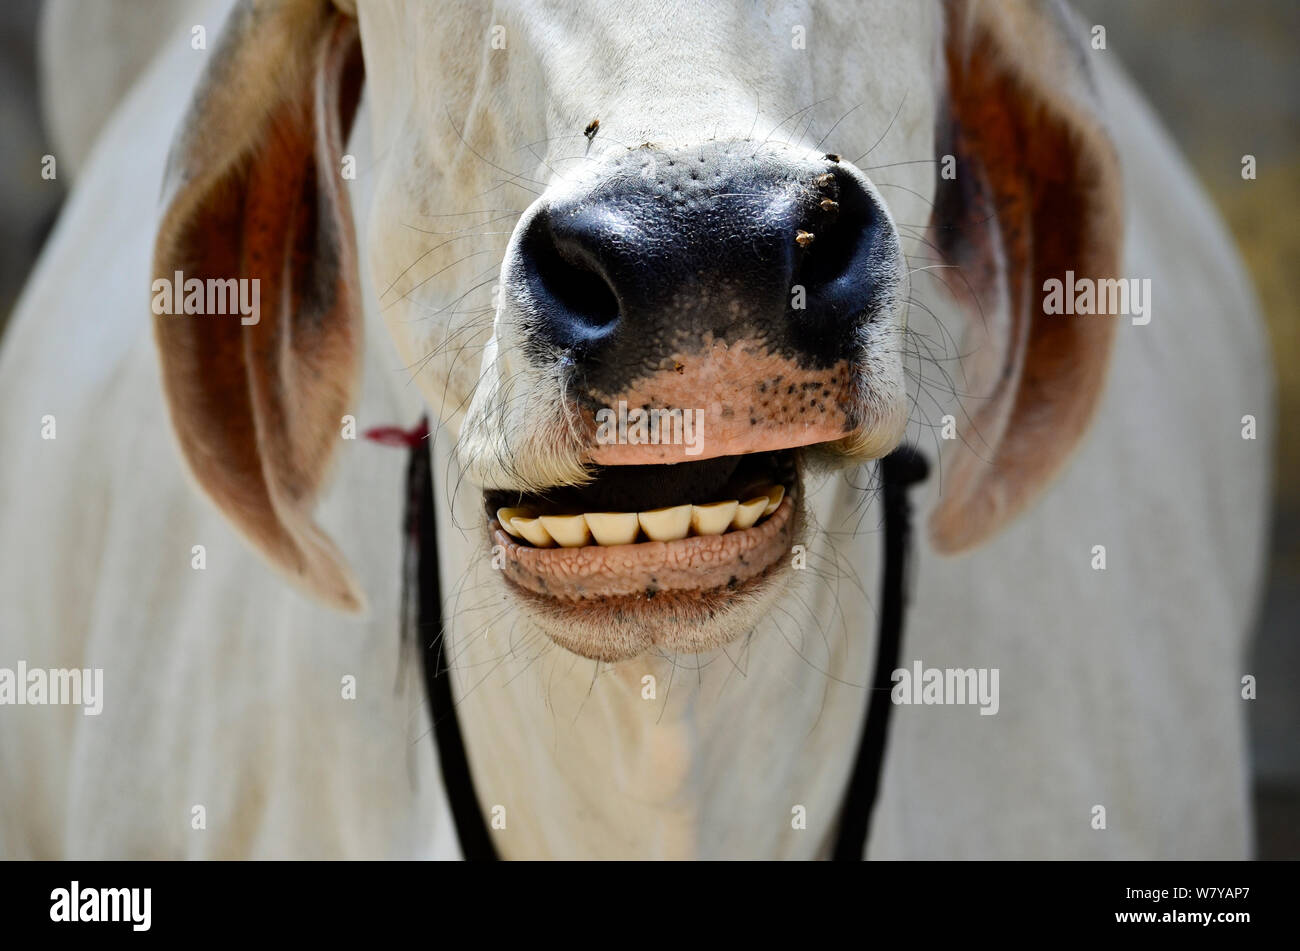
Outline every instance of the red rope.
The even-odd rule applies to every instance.
[[[397,426],[382,426],[369,429],[364,432],[364,438],[371,440],[383,445],[396,448],[415,448],[425,441],[429,435],[428,421],[426,417],[422,417],[415,427],[409,430],[405,430]]]

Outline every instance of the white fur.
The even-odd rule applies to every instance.
[[[933,51],[915,37],[937,35],[936,10],[924,4],[882,5],[876,18],[763,4],[771,22],[683,11],[681,28],[716,53],[712,63],[678,50],[650,64],[623,55],[646,45],[656,24],[621,16],[618,35],[585,45],[593,18],[558,4],[497,5],[514,53],[500,60],[458,53],[492,25],[476,3],[410,21],[364,0],[359,9],[369,68],[365,108],[352,144],[361,171],[353,195],[369,265],[366,375],[359,425],[413,422],[426,402],[448,422],[436,443],[442,571],[464,730],[482,804],[507,809],[496,845],[507,856],[813,856],[825,854],[857,737],[874,643],[879,511],[861,506],[869,471],[829,479],[811,495],[810,568],[751,638],[714,655],[596,665],[549,645],[506,600],[482,553],[480,495],[456,476],[452,443],[482,368],[481,298],[449,325],[432,316],[498,261],[506,235],[468,242],[488,252],[415,290],[413,284],[453,259],[434,252],[386,297],[387,286],[431,241],[401,223],[476,208],[521,208],[526,196],[467,148],[544,183],[559,158],[583,153],[582,126],[599,116],[601,147],[687,135],[695,123],[722,137],[747,134],[761,100],[757,134],[834,88],[841,112],[862,101],[835,144],[865,152],[905,105],[865,166],[931,157]],[[107,126],[17,310],[0,356],[0,547],[0,663],[105,668],[104,714],[52,707],[0,708],[0,856],[455,856],[457,847],[438,775],[417,668],[396,634],[403,453],[347,442],[320,517],[359,574],[373,608],[364,621],[342,619],[310,604],[265,568],[185,480],[166,421],[145,307],[153,209],[166,148],[202,61],[174,35]],[[1126,274],[1152,278],[1157,310],[1148,327],[1123,327],[1099,418],[1071,465],[1040,502],[989,545],[959,559],[938,558],[920,543],[903,664],[1001,668],[1001,711],[904,706],[896,709],[870,857],[1243,857],[1249,849],[1241,654],[1261,570],[1271,409],[1264,342],[1251,293],[1223,231],[1175,151],[1124,80],[1101,60],[1101,97],[1123,157],[1129,199]],[[900,223],[925,223],[932,166],[916,164],[872,173]],[[931,386],[915,411],[913,437],[933,458],[933,424],[956,403]],[[822,54],[772,65],[801,14]],[[937,284],[916,273],[912,290],[949,321]],[[940,491],[937,477],[918,495],[918,525]],[[1261,419],[1260,441],[1237,437],[1244,413]],[[451,346],[419,373],[409,369],[450,334]],[[559,135],[536,162],[517,147]],[[1092,545],[1107,545],[1108,570],[1089,569]],[[191,545],[207,545],[207,570],[190,569]],[[57,415],[58,440],[40,439],[40,418]],[[340,699],[343,676],[357,677],[358,700]],[[1089,827],[1095,804],[1107,807],[1107,830]],[[207,807],[207,831],[190,828],[196,804]],[[791,829],[793,806],[807,808],[807,830]],[[778,37],[770,58],[753,52],[760,37]],[[915,308],[911,328],[942,339]],[[656,677],[657,699],[642,700],[644,675]]]

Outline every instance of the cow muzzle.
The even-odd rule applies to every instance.
[[[563,413],[566,439],[582,456],[582,484],[513,486],[507,471],[484,493],[492,542],[503,547],[506,579],[571,627],[573,617],[598,615],[623,632],[592,653],[607,659],[644,649],[651,642],[688,650],[708,646],[723,637],[717,618],[773,578],[800,525],[801,471],[807,447],[854,459],[884,454],[902,437],[899,237],[880,198],[864,174],[839,158],[768,148],[747,140],[667,153],[646,145],[601,162],[598,173],[550,189],[520,220],[503,265],[498,337],[511,345],[516,375],[540,380],[526,398],[502,386],[499,400],[529,400],[541,413]],[[555,407],[538,405],[537,385],[552,385]],[[527,426],[516,414],[502,413],[504,428]],[[501,446],[519,445],[523,434],[501,433]]]

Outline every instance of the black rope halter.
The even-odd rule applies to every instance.
[[[440,767],[462,852],[468,861],[493,861],[499,858],[477,799],[452,694],[441,611],[442,602],[437,557],[436,516],[427,425],[423,420],[412,441],[407,473],[406,545],[404,570],[403,629],[415,631],[421,645],[423,670]],[[858,861],[865,857],[871,820],[880,785],[888,735],[888,723],[893,705],[890,700],[891,674],[897,666],[903,634],[911,528],[908,488],[928,476],[928,464],[918,451],[903,445],[880,462],[884,509],[883,560],[878,636],[873,681],[864,717],[854,768],[843,802],[832,859]]]

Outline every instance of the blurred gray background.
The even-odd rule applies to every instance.
[[[1300,325],[1296,306],[1295,267],[1300,258],[1300,138],[1300,1],[1288,0],[1072,0],[1085,22],[1107,26],[1108,54],[1118,56],[1150,98],[1224,216],[1251,272],[1268,318],[1278,376],[1280,406],[1272,569],[1249,670],[1257,675],[1259,696],[1251,705],[1258,853],[1261,858],[1300,858],[1300,444],[1300,428],[1290,422],[1300,416]],[[39,0],[6,0],[0,32],[0,166],[10,171],[0,181],[0,334],[64,196],[65,175],[52,182],[40,179],[41,156],[52,150],[41,117],[36,59]],[[130,15],[153,23],[170,20],[177,8],[167,0],[136,0]],[[1248,153],[1258,158],[1258,180],[1249,183],[1240,178],[1241,156]],[[71,58],[62,65],[74,82],[79,62]],[[84,0],[89,15],[96,0]]]
[[[1255,759],[1258,855],[1263,858],[1300,858],[1300,606],[1300,429],[1294,422],[1300,414],[1300,324],[1295,276],[1300,250],[1300,2],[1284,0],[1073,0],[1074,9],[1090,24],[1106,24],[1109,50],[1118,56],[1149,97],[1228,223],[1254,281],[1269,323],[1279,392],[1279,445],[1275,468],[1275,510],[1271,576],[1248,669],[1256,675],[1259,694],[1253,705],[1252,736]],[[1258,180],[1241,179],[1241,156],[1252,153],[1258,161]]]

